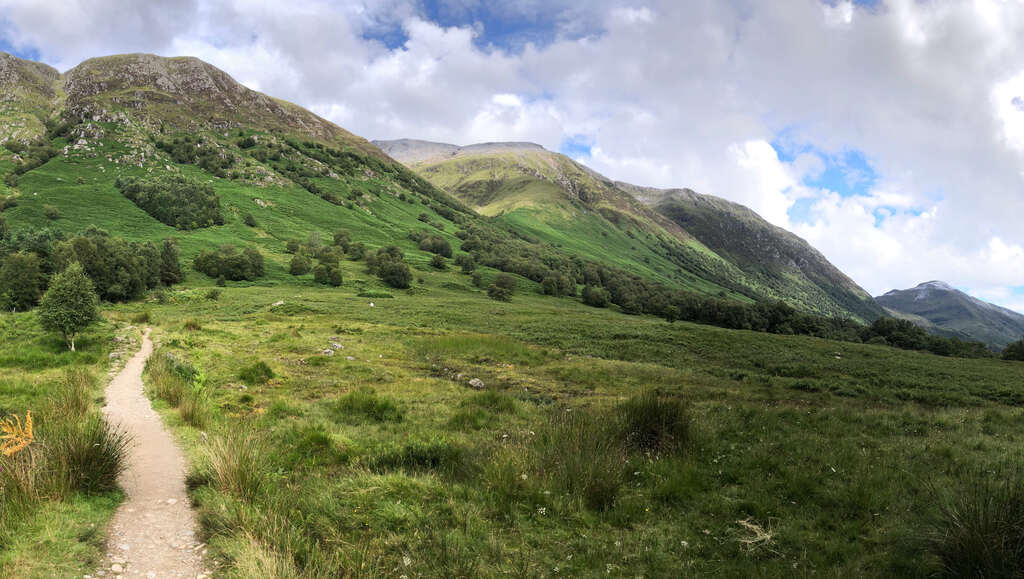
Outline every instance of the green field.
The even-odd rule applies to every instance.
[[[1018,459],[1024,365],[991,360],[956,360],[886,348],[727,330],[618,314],[524,294],[502,305],[467,287],[454,288],[449,274],[424,274],[424,284],[370,304],[353,289],[227,288],[219,300],[209,300],[203,287],[172,292],[170,303],[119,306],[108,315],[125,322],[143,310],[151,315],[162,354],[171,353],[203,374],[202,411],[189,407],[188,420],[164,405],[166,415],[196,457],[193,495],[214,556],[226,573],[241,576],[272,566],[278,573],[388,575],[398,567],[410,576],[497,575],[674,575],[679,569],[716,576],[852,575],[925,576],[934,563],[923,547],[939,495],[974,483],[975,472]],[[530,464],[531,440],[556,426],[551,417],[567,411],[600,413],[649,388],[689,403],[692,439],[681,454],[629,455],[620,465],[622,482],[610,507],[596,510]],[[231,459],[236,469],[255,468],[257,483],[210,475],[208,463]],[[244,382],[242,371],[259,362],[269,365],[273,379]],[[365,389],[373,390],[369,411],[344,401]],[[767,532],[771,539],[747,544],[754,535],[747,523]],[[483,394],[466,385],[472,377],[486,383]],[[346,264],[346,277],[359,277],[359,264]],[[333,356],[322,355],[334,343],[344,346]],[[392,404],[403,420],[387,419]],[[224,449],[250,448],[240,457]]]

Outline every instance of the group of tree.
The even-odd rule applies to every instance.
[[[234,156],[223,150],[216,142],[208,141],[200,136],[187,134],[168,139],[161,139],[156,141],[156,147],[170,156],[176,163],[196,165],[208,172],[222,178],[228,177],[228,171],[235,163]]]
[[[409,267],[404,261],[404,254],[399,247],[392,245],[367,254],[365,258],[368,272],[377,275],[385,284],[398,289],[405,289],[411,287],[412,273]]]
[[[439,255],[445,258],[451,258],[453,254],[452,248],[449,242],[442,236],[425,231],[416,231],[409,234],[409,238],[418,244],[419,250]]]
[[[49,139],[41,137],[27,145],[14,139],[10,139],[3,144],[6,149],[18,157],[13,170],[5,176],[5,183],[9,186],[13,187],[17,186],[19,176],[41,166],[57,154],[57,150],[52,145]]]
[[[1002,358],[1005,360],[1024,361],[1024,339],[1021,339],[1006,346],[1002,352]]]
[[[264,257],[257,249],[250,247],[242,249],[232,245],[224,245],[215,250],[205,250],[199,253],[193,260],[194,269],[211,277],[220,280],[243,281],[251,281],[264,276]]]
[[[127,301],[141,297],[146,290],[181,282],[183,278],[177,245],[173,239],[167,239],[159,244],[151,242],[130,242],[93,227],[78,235],[69,237],[46,229],[11,235],[6,224],[0,217],[0,306],[7,310],[26,310],[35,306],[47,288],[52,277],[77,262],[90,279],[99,298],[112,302]]]
[[[183,230],[189,230],[223,224],[224,220],[221,210],[221,203],[212,186],[195,181],[182,176],[168,175],[154,178],[141,179],[132,177],[118,178],[115,184],[122,194],[144,211],[162,223]]]
[[[340,262],[350,251],[352,259],[362,259],[364,249],[362,243],[352,243],[351,234],[346,230],[339,230],[332,235],[332,244],[325,244],[317,232],[312,232],[304,243],[294,240],[289,240],[286,245],[286,250],[293,255],[289,267],[290,273],[295,276],[306,275],[312,271],[314,279],[317,283],[337,287],[343,284],[343,277],[340,267]],[[316,265],[313,264],[313,259],[317,261]]]

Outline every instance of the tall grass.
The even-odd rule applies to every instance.
[[[655,391],[648,391],[630,399],[618,406],[616,414],[621,423],[623,438],[629,449],[647,453],[657,453],[678,452],[685,448],[690,439],[690,420],[688,407],[684,401],[678,398],[671,398],[660,396]]]
[[[336,404],[336,416],[351,421],[359,421],[368,420],[376,422],[401,422],[404,418],[404,413],[394,400],[377,394],[374,390],[368,387],[362,387],[341,397]]]
[[[189,485],[193,487],[208,485],[248,503],[253,503],[264,493],[271,470],[271,461],[268,449],[254,433],[236,430],[211,438],[204,450],[198,463],[189,476]]]
[[[188,424],[196,428],[205,428],[212,417],[212,410],[205,384],[205,375],[188,364],[165,352],[155,352],[146,363],[147,388],[151,396],[165,401],[170,406],[179,410],[181,418]]]
[[[954,492],[933,490],[937,514],[926,534],[928,550],[937,562],[938,575],[945,577],[1024,577],[1024,471],[1018,467],[1014,470],[977,471],[965,477],[964,484]]]

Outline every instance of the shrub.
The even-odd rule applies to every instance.
[[[1021,339],[1006,346],[1002,353],[1002,358],[1005,360],[1009,360],[1024,361],[1024,339]]]
[[[600,308],[604,308],[608,306],[610,301],[610,296],[608,291],[600,287],[590,285],[586,285],[583,290],[582,295],[583,302],[587,305]]]
[[[688,443],[690,434],[690,419],[687,405],[680,399],[660,396],[653,390],[634,397],[618,406],[616,411],[621,422],[622,437],[628,448],[644,452],[658,453],[680,451]]]
[[[195,319],[189,319],[184,322],[183,326],[185,330],[190,331],[201,331],[202,329],[201,323]]]
[[[439,270],[443,270],[447,269],[447,266],[445,258],[439,254],[434,254],[429,265]]]
[[[451,475],[463,475],[469,468],[468,454],[465,448],[458,444],[443,438],[434,437],[424,440],[413,440],[396,447],[386,448],[370,459],[370,468],[379,471],[395,469],[400,469],[408,471],[433,471]]]
[[[339,399],[336,408],[338,413],[345,417],[357,419],[367,419],[377,422],[401,422],[404,418],[404,413],[393,399],[378,395],[370,388],[364,387],[346,394]]]
[[[487,288],[487,293],[488,297],[495,300],[508,302],[511,301],[512,291],[504,287],[493,284]]]
[[[494,279],[493,285],[508,290],[510,294],[515,291],[517,284],[515,276],[505,273],[501,273]]]
[[[6,310],[28,310],[39,301],[44,280],[39,257],[34,253],[19,252],[7,255],[0,269],[0,307]]]
[[[50,205],[44,205],[43,208],[44,215],[47,219],[52,220],[57,220],[61,218],[61,214],[58,208],[54,206]]]
[[[223,278],[235,281],[247,280],[251,281],[264,275],[264,265],[262,253],[252,247],[240,251],[236,247],[228,245],[222,247],[215,251],[203,251],[193,259],[193,267],[198,271],[214,278]]]
[[[480,288],[483,284],[483,276],[481,272],[474,272],[471,277],[471,281],[474,286]]]
[[[130,177],[120,178],[114,183],[122,194],[151,216],[164,224],[183,230],[195,229],[224,224],[220,200],[210,185],[200,183],[181,176],[161,176],[153,178],[141,179]]]
[[[928,549],[937,564],[940,577],[1019,577],[1024,565],[1024,476],[1019,468],[1014,473],[978,471],[969,476],[963,486],[952,493],[933,490],[933,501],[937,506],[937,512],[925,534]]]
[[[427,235],[420,238],[418,249],[439,255],[448,258],[452,257],[452,249],[448,241],[442,237],[437,235]]]
[[[257,227],[258,225],[256,220],[252,213],[247,213],[243,219],[243,223],[247,226],[253,228]]]
[[[475,270],[476,266],[474,258],[469,253],[462,253],[455,257],[454,263],[461,268],[461,272],[465,274],[470,274]]]
[[[412,274],[410,269],[407,264],[400,262],[389,262],[380,267],[379,276],[382,281],[393,288],[401,289],[405,289],[410,287],[412,279]]]
[[[311,262],[307,257],[301,254],[295,254],[290,261],[289,271],[291,275],[296,276],[304,275],[309,273],[311,269]]]
[[[222,294],[222,290],[217,288],[212,288],[205,293],[205,298],[210,301],[218,301]]]
[[[289,239],[286,243],[286,253],[294,254],[298,252],[300,248],[300,242],[295,239]]]
[[[337,287],[343,284],[343,277],[339,268],[324,264],[319,264],[314,270],[314,280],[318,283]]]
[[[275,377],[275,375],[271,368],[264,362],[260,360],[251,365],[240,370],[238,375],[239,379],[249,385],[265,384],[271,379]]]

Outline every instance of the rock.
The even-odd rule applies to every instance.
[[[165,502],[169,505],[173,505],[177,503],[177,499],[176,499],[170,498],[172,499],[169,499]]]
[[[352,356],[348,356],[347,355],[346,360],[351,361],[355,361],[355,358]]]
[[[111,360],[115,360],[120,358],[120,353],[118,352],[113,352],[109,354],[109,359]]]
[[[123,568],[122,565],[118,564],[113,564],[110,569],[113,573],[117,573],[119,574],[123,572]]]
[[[484,382],[478,378],[474,378],[469,381],[469,385],[475,389],[483,389],[485,386]]]
[[[332,356],[336,353],[335,352],[334,350],[328,348],[328,349],[323,350],[322,353],[325,356]]]
[[[341,343],[332,342],[329,347],[333,350],[340,350],[344,349],[344,347]]]
[[[275,303],[271,304],[271,307],[277,307],[283,305],[284,305],[285,302],[282,300],[278,300],[280,301],[274,302]]]

